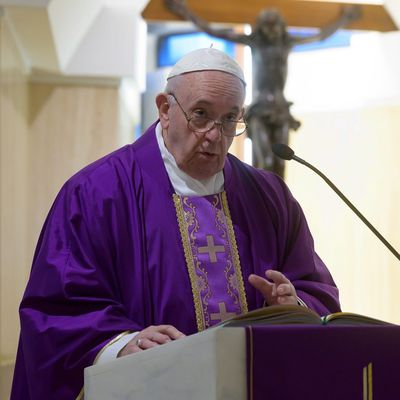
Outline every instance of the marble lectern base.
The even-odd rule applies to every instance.
[[[85,383],[84,396],[85,400],[155,400],[159,399],[168,400],[219,400],[223,399],[236,400],[246,400],[246,339],[245,328],[220,328],[211,329],[159,347],[121,358],[106,364],[85,368]]]

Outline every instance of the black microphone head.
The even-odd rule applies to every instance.
[[[272,150],[274,154],[278,157],[286,160],[290,160],[293,159],[294,153],[294,151],[288,146],[284,144],[280,143],[275,143],[273,144],[272,145]]]

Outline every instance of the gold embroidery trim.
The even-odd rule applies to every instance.
[[[231,249],[234,267],[238,282],[238,288],[240,299],[242,313],[248,312],[248,308],[244,286],[243,278],[241,269],[240,265],[240,261],[239,254],[234,231],[233,226],[227,199],[225,190],[221,193],[222,205],[226,217],[226,221],[229,239],[230,244],[231,242],[232,249]]]
[[[249,371],[249,381],[250,379],[249,386],[249,400],[253,400],[254,398],[254,350],[253,335],[253,331],[251,326],[247,326],[248,332],[248,340],[249,346],[248,350],[250,354],[249,367],[248,365]]]
[[[180,197],[176,194],[173,194],[173,199],[176,211],[181,237],[186,262],[189,274],[191,285],[195,310],[196,320],[198,331],[204,330],[204,322],[202,313],[202,309],[200,295],[198,289],[193,257],[192,254],[185,221],[184,212]]]
[[[82,388],[76,399],[76,400],[80,400],[84,399],[84,388]]]
[[[363,400],[373,400],[373,396],[372,375],[372,363],[370,363],[365,367],[363,369]]]

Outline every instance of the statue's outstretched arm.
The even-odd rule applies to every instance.
[[[216,29],[212,28],[209,23],[196,15],[187,7],[185,0],[164,0],[166,6],[169,10],[187,20],[190,21],[197,27],[201,30],[213,36],[228,40],[234,42],[244,44],[250,44],[250,40],[248,36],[244,34],[237,33],[232,30]]]
[[[343,6],[341,16],[337,20],[330,24],[320,29],[318,33],[314,35],[307,37],[302,37],[294,35],[291,35],[291,40],[293,45],[309,43],[323,40],[327,38],[333,34],[339,29],[344,27],[350,23],[360,18],[361,14],[361,7],[357,5],[350,6]]]

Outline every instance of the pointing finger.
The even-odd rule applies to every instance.
[[[265,273],[266,277],[273,282],[278,285],[284,283],[290,283],[290,281],[285,275],[280,272],[276,270],[267,270]]]
[[[261,292],[261,294],[265,297],[263,298],[268,298],[275,295],[274,293],[276,289],[274,284],[269,282],[265,279],[261,277],[254,274],[251,274],[248,279],[250,284],[256,289]]]

